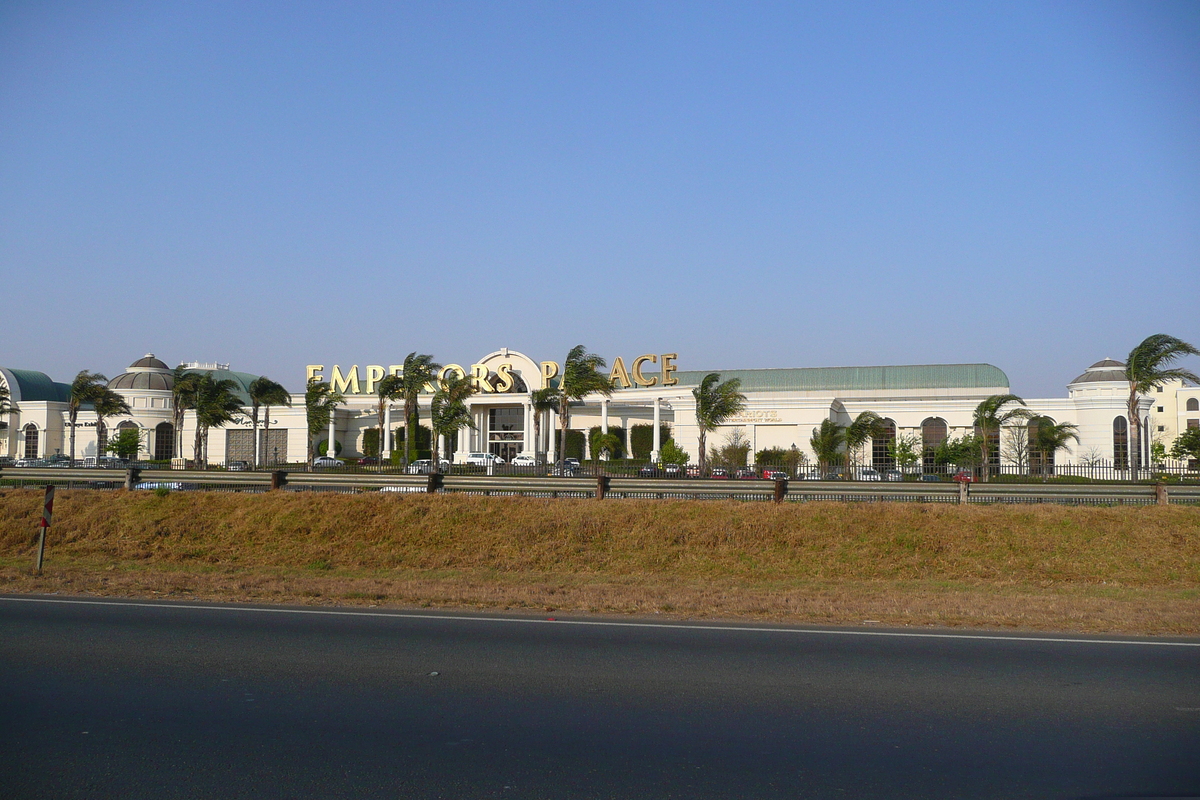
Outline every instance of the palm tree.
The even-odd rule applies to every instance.
[[[707,474],[706,438],[708,433],[713,431],[727,420],[744,409],[747,398],[740,391],[740,379],[735,378],[721,383],[719,373],[708,373],[693,391],[696,405],[695,415],[699,432],[698,451],[698,462],[701,475]]]
[[[1027,405],[1023,399],[1013,394],[991,395],[979,403],[973,414],[973,423],[979,438],[981,473],[982,480],[987,481],[990,469],[990,458],[993,441],[998,439],[1002,428],[1014,422],[1027,420],[1033,415],[1023,406]],[[1011,404],[1017,404],[1022,408],[1005,408]]]
[[[340,392],[335,392],[329,382],[320,382],[313,379],[307,385],[305,395],[305,403],[307,422],[307,453],[308,463],[311,467],[314,456],[314,437],[328,426],[333,409],[345,399]],[[329,456],[336,455],[335,443],[331,441],[329,445]]]
[[[71,385],[68,402],[68,423],[70,427],[69,450],[70,465],[74,466],[76,446],[76,433],[78,412],[83,404],[93,402],[101,388],[106,388],[107,378],[102,374],[83,370],[77,374]]]
[[[183,431],[186,411],[195,407],[196,384],[201,375],[189,371],[181,365],[174,368],[172,386],[172,423],[175,435],[174,455],[182,458],[183,450]]]
[[[1056,423],[1053,419],[1043,416],[1033,416],[1029,422],[1031,433],[1029,444],[1030,449],[1040,454],[1043,478],[1044,482],[1048,475],[1047,466],[1053,462],[1056,453],[1061,450],[1067,449],[1069,441],[1080,442],[1077,425],[1070,423]]]
[[[7,429],[9,422],[9,415],[19,410],[16,404],[11,403],[11,397],[9,387],[0,385],[0,430]]]
[[[195,383],[194,407],[197,426],[194,442],[194,461],[196,468],[203,469],[207,467],[208,437],[210,428],[223,426],[234,419],[235,415],[242,410],[242,402],[234,392],[237,385],[232,379],[215,380],[210,371],[198,377]]]
[[[1173,380],[1187,380],[1200,384],[1200,377],[1185,368],[1167,368],[1176,359],[1189,355],[1200,355],[1196,347],[1179,339],[1163,334],[1156,334],[1147,338],[1130,352],[1126,362],[1125,374],[1130,387],[1127,409],[1129,426],[1131,463],[1135,477],[1140,466],[1140,449],[1141,431],[1139,405],[1139,396],[1147,394]]]
[[[379,463],[382,470],[384,449],[386,441],[385,420],[387,406],[389,402],[402,398],[404,394],[404,383],[401,377],[389,374],[377,383],[376,388],[378,401],[377,406],[377,416],[379,435]]]
[[[98,439],[97,456],[101,455],[104,451],[104,443],[99,434],[104,428],[104,418],[132,414],[132,409],[122,396],[106,386],[100,386],[95,389],[92,399],[93,408],[97,419],[97,435]]]
[[[853,479],[855,470],[858,465],[857,460],[859,451],[867,441],[883,434],[884,426],[883,420],[877,413],[868,410],[860,413],[845,430],[845,440],[847,455],[847,469],[846,480]]]
[[[290,394],[282,385],[264,376],[260,376],[254,379],[248,386],[248,393],[251,403],[251,417],[254,434],[254,462],[255,468],[261,467],[262,457],[258,432],[259,416],[259,408],[265,406],[266,430],[269,430],[269,410],[272,405],[290,405],[291,401]]]
[[[403,382],[405,445],[405,465],[416,458],[416,431],[419,426],[419,410],[418,399],[425,386],[434,382],[442,366],[433,361],[433,355],[412,353],[405,357],[401,378]]]
[[[603,455],[617,452],[621,446],[621,439],[616,434],[610,433],[596,433],[591,442],[594,469],[598,475],[602,469]]]
[[[557,408],[559,401],[558,389],[550,387],[535,390],[530,394],[533,413],[534,435],[533,439],[534,445],[533,449],[535,458],[537,457],[541,443],[540,433],[542,416]]]
[[[435,473],[440,472],[440,441],[443,436],[449,437],[465,427],[474,427],[470,410],[464,401],[477,390],[469,379],[451,375],[438,389],[431,401],[431,426],[433,435],[431,471]]]
[[[589,394],[598,393],[607,397],[613,393],[612,382],[598,370],[606,366],[606,361],[599,355],[588,353],[583,344],[571,348],[565,361],[564,368],[558,389],[559,393],[559,410],[561,426],[560,448],[558,454],[560,460],[565,459],[567,432],[569,428],[570,410],[570,403],[579,401]]]
[[[845,428],[832,420],[826,418],[818,427],[814,428],[810,441],[811,446],[819,462],[822,478],[826,474],[830,465],[840,461],[839,453],[845,442]]]

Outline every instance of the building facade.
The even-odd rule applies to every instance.
[[[813,429],[828,419],[846,426],[860,412],[870,410],[885,418],[886,436],[868,444],[862,463],[887,461],[887,439],[902,435],[927,450],[946,438],[973,433],[973,410],[986,397],[1011,392],[1006,373],[987,363],[862,367],[735,370],[720,371],[721,379],[738,378],[747,400],[745,410],[707,437],[711,448],[737,429],[753,451],[795,447],[814,459],[809,442]],[[553,462],[558,456],[558,416],[553,410],[535,420],[532,391],[557,384],[562,366],[502,347],[468,365],[446,364],[439,376],[459,375],[474,382],[478,392],[468,399],[473,426],[440,447],[460,462],[470,453],[492,453],[506,460],[525,453]],[[679,370],[675,353],[611,358],[612,396],[590,396],[571,410],[570,429],[614,431],[624,438],[625,452],[630,452],[629,432],[638,424],[651,427],[653,452],[663,448],[662,428],[695,460],[699,437],[692,391],[709,371]],[[101,421],[84,405],[76,424],[76,458],[100,455],[105,441],[122,427],[134,427],[141,433],[141,458],[165,461],[194,457],[196,421],[190,410],[180,420],[173,407],[173,368],[149,353],[108,383],[131,405],[131,415]],[[1077,425],[1080,441],[1058,455],[1058,463],[1127,462],[1129,455],[1128,387],[1121,363],[1106,358],[1090,366],[1068,384],[1065,398],[1026,399],[1030,412]],[[9,392],[13,408],[0,431],[0,454],[13,458],[43,458],[69,452],[68,404],[70,387],[34,370],[0,368],[0,382]],[[345,398],[332,415],[329,426],[314,437],[319,451],[332,440],[340,456],[362,456],[370,431],[377,429],[377,383],[400,365],[308,365],[305,378],[330,382]],[[1200,387],[1173,384],[1138,400],[1145,464],[1155,439],[1169,446],[1183,428],[1200,426]],[[299,463],[307,459],[308,429],[302,392],[294,394],[290,406],[263,409],[257,455],[267,464]],[[255,460],[255,446],[247,392],[256,375],[231,370],[226,363],[180,365],[231,382],[248,412],[209,434],[208,463]],[[382,455],[390,456],[396,428],[402,425],[402,403],[386,405]],[[427,386],[418,406],[427,425],[433,386]],[[1001,460],[1010,459],[1001,440]]]

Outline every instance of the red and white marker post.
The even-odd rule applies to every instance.
[[[39,524],[40,530],[38,549],[36,563],[36,572],[39,576],[42,571],[46,534],[51,524],[52,509],[55,489],[55,485],[47,485],[45,488],[45,495],[43,515]]]

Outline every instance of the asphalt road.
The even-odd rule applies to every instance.
[[[0,796],[7,798],[397,798],[1116,797],[1200,795],[1200,640],[1176,645],[1044,637],[930,635],[862,629],[799,629],[689,624],[670,625],[532,618],[106,602],[0,597]]]

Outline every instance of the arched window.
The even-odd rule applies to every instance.
[[[1113,422],[1113,441],[1114,467],[1119,470],[1128,470],[1129,451],[1128,446],[1128,427],[1127,420],[1122,416],[1117,416]]]
[[[1200,411],[1200,400],[1194,397],[1188,399],[1186,405],[1186,410],[1190,412],[1196,411]]]
[[[942,418],[931,418],[924,419],[921,426],[922,432],[922,463],[924,471],[931,471],[934,467],[934,452],[941,443],[948,437],[948,425]]]
[[[165,461],[174,458],[175,440],[175,433],[173,425],[168,422],[163,422],[155,427],[154,460]]]
[[[34,459],[38,458],[39,448],[39,432],[35,424],[29,423],[24,428],[24,458],[30,459]]]
[[[872,438],[872,464],[875,469],[880,470],[892,469],[895,465],[895,458],[889,451],[889,443],[894,442],[897,433],[895,422],[890,419],[883,419],[883,435]]]

